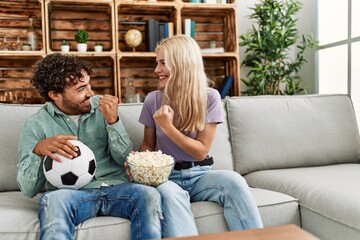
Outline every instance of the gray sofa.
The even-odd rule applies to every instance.
[[[262,217],[265,227],[286,224],[296,224],[321,239],[332,240],[349,240],[360,239],[360,163],[360,144],[359,133],[351,99],[346,95],[306,95],[302,96],[280,96],[236,97],[228,98],[223,102],[226,122],[219,125],[211,152],[215,160],[214,169],[230,169],[241,173],[249,183]],[[37,239],[39,235],[39,226],[37,218],[37,197],[30,199],[21,194],[16,183],[16,165],[18,161],[17,145],[21,126],[26,118],[37,110],[41,105],[14,105],[0,104],[0,165],[0,214],[1,218],[0,231],[0,239]],[[129,220],[109,217],[97,217],[80,224],[77,229],[77,239],[129,239]],[[228,230],[220,205],[209,202],[192,203],[192,208],[201,234]],[[128,131],[134,143],[134,149],[137,149],[142,139],[143,127],[137,122],[142,104],[119,105],[121,119]]]

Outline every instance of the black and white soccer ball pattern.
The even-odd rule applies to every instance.
[[[95,174],[96,168],[96,162],[94,154],[90,148],[80,141],[76,140],[68,140],[78,148],[77,157],[69,159],[61,155],[57,154],[62,160],[62,162],[58,162],[47,156],[44,158],[43,165],[43,169],[46,179],[55,187],[59,189],[79,189],[83,187],[91,181]]]

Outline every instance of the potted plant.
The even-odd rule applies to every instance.
[[[77,50],[80,52],[86,52],[87,50],[87,42],[89,38],[88,32],[85,30],[79,29],[75,34],[75,39],[78,43],[77,46]]]
[[[23,51],[31,51],[31,44],[29,43],[23,43],[22,46]]]
[[[103,44],[98,42],[96,42],[94,48],[95,52],[102,52],[103,50]]]
[[[286,0],[282,1],[274,0],[262,0],[252,8],[253,12],[249,17],[256,21],[257,26],[253,25],[251,30],[240,36],[240,41],[239,45],[246,48],[245,52],[246,56],[241,65],[249,68],[249,72],[246,79],[240,79],[248,88],[241,93],[248,95],[291,95],[306,92],[306,89],[300,86],[302,81],[298,74],[302,66],[306,61],[304,57],[304,53],[307,48],[311,48],[317,45],[311,34],[301,36],[301,41],[298,41],[299,35],[296,26],[297,20],[294,15],[301,9],[301,3],[296,0]],[[290,55],[294,50],[295,44],[297,51],[295,58]]]
[[[67,53],[68,51],[69,53],[70,47],[67,40],[62,40],[61,45],[61,52]]]

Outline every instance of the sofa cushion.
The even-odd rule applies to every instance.
[[[25,239],[23,240],[39,239],[38,205],[38,201],[40,196],[39,194],[33,198],[28,198],[18,191],[12,192],[0,192],[0,203],[1,201],[0,209],[2,222],[0,225],[0,239],[14,240]],[[97,217],[86,221],[77,226],[76,231],[77,239],[114,239],[115,236],[120,239],[130,239],[130,222],[126,219],[111,217]]]
[[[327,226],[323,229],[319,229],[318,222],[337,222],[337,226],[346,226],[341,228],[345,231],[344,236],[346,236],[346,229],[351,229],[352,232],[356,232],[360,237],[360,193],[359,189],[360,179],[360,164],[337,164],[333,165],[312,167],[271,170],[265,170],[251,173],[244,176],[250,186],[267,189],[284,193],[298,199],[301,209],[305,209],[307,214],[301,215],[304,228],[324,239],[329,236]],[[325,233],[323,236],[319,236],[319,232]],[[336,237],[332,239],[345,239]]]
[[[0,192],[0,206],[1,218],[4,220],[0,226],[0,239],[15,240],[23,239],[28,240],[39,238],[39,225],[37,216],[38,212],[38,202],[40,195],[30,199],[21,194],[19,191]],[[265,226],[271,226],[287,224],[294,224],[299,225],[300,221],[297,200],[284,194],[267,190],[259,189],[251,189],[263,220]],[[76,229],[76,239],[104,239],[114,239],[114,235],[118,239],[126,240],[130,238],[130,222],[126,219],[111,217],[97,217],[88,220],[80,224]],[[228,231],[228,227],[223,215],[223,208],[218,204],[211,202],[197,202],[192,204],[192,208],[198,229],[200,234]]]
[[[235,170],[242,174],[246,174],[254,171],[279,168],[300,167],[344,163],[357,163],[360,158],[360,145],[359,132],[352,103],[348,95],[301,95],[297,96],[266,96],[244,97],[232,97],[227,99],[227,109],[234,160]]]
[[[261,216],[263,221],[264,227],[282,225],[290,224],[294,224],[300,227],[300,215],[298,203],[298,200],[288,195],[278,192],[257,188],[250,188],[255,200],[259,210]]]
[[[0,129],[0,144],[1,148],[0,155],[0,191],[7,191],[20,190],[16,182],[17,169],[17,165],[19,160],[18,155],[18,143],[22,126],[26,118],[33,114],[39,109],[41,105],[29,105],[7,104],[0,104],[0,126],[2,126]]]

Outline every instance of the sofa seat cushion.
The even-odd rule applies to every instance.
[[[250,188],[260,212],[263,221],[264,227],[290,224],[294,224],[300,226],[301,224],[299,208],[298,204],[298,200],[288,195],[278,192],[257,188]]]
[[[25,239],[23,240],[39,239],[38,205],[39,195],[33,198],[28,198],[18,191],[11,192],[0,192],[0,203],[1,201],[0,209],[2,222],[0,225],[0,239],[13,240],[11,239],[18,240]],[[97,239],[114,239],[114,236],[118,236],[116,238],[125,240],[130,238],[130,222],[126,219],[111,217],[97,217],[88,220],[78,226],[76,230],[76,239],[90,239],[88,240]]]
[[[360,237],[360,178],[360,164],[350,164],[340,164],[325,166],[271,170],[265,170],[251,173],[244,176],[250,186],[267,189],[284,193],[293,197],[299,199],[301,216],[304,228],[321,238],[326,236],[328,240],[329,235],[328,233],[329,229],[318,229],[319,225],[319,219],[324,219],[320,221],[327,221],[336,222],[338,227],[342,229],[339,233],[346,233],[346,229],[357,232]],[[321,237],[322,232],[325,234]],[[340,239],[335,237],[334,239]]]
[[[0,208],[2,223],[0,226],[0,239],[5,239],[9,240],[14,239],[18,240],[21,239],[27,240],[39,238],[38,205],[39,195],[31,199],[24,196],[21,192],[15,191],[11,192],[0,192]],[[299,225],[300,221],[297,200],[284,194],[272,191],[260,189],[251,189],[263,220],[265,226],[271,226],[287,224],[294,224]],[[78,226],[76,231],[77,239],[114,239],[114,235],[123,240],[130,239],[130,222],[126,219],[110,217],[97,217],[88,220]],[[223,215],[223,208],[218,204],[211,202],[197,202],[192,204],[192,209],[198,228],[200,234],[228,231],[228,227]]]
[[[282,193],[263,189],[250,188],[258,207],[265,227],[289,224],[294,224],[300,226],[300,214],[297,199]],[[223,208],[216,203],[210,202],[196,202],[192,204],[192,209],[198,228],[199,234],[222,232],[229,229],[223,215]]]

